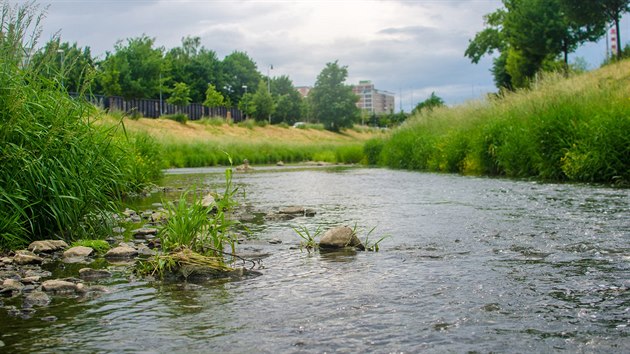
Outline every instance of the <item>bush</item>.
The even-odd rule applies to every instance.
[[[161,118],[172,120],[173,120],[182,124],[186,124],[187,120],[188,122],[188,116],[185,114],[181,113],[177,113],[175,114],[171,114],[162,116]]]

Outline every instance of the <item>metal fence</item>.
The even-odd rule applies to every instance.
[[[190,120],[198,120],[204,117],[221,117],[225,119],[230,118],[235,122],[239,122],[243,120],[244,116],[242,112],[236,108],[218,107],[207,107],[197,103],[192,103],[184,107],[179,107],[158,99],[134,99],[126,100],[122,97],[114,96],[92,95],[87,98],[91,103],[108,111],[116,111],[123,112],[130,115],[137,114],[147,118],[157,118],[164,115],[180,113],[187,115]]]

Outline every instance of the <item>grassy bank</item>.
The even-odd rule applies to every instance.
[[[475,102],[452,108],[439,109],[413,118],[386,138],[370,140],[365,146],[369,162],[395,168],[486,175],[565,181],[616,183],[630,183],[630,61],[624,61],[586,74],[566,79],[558,75],[548,75],[531,90],[525,90],[482,102]]]
[[[267,126],[263,127],[247,124],[242,125],[222,123],[215,120],[195,122],[189,121],[185,124],[166,119],[141,119],[136,120],[124,119],[125,128],[132,134],[142,133],[153,137],[161,147],[160,157],[163,167],[194,167],[224,165],[229,165],[227,152],[238,165],[246,158],[253,164],[274,164],[279,161],[287,163],[307,161],[320,161],[336,163],[359,163],[364,159],[363,148],[364,141],[382,134],[371,130],[347,130],[341,133],[334,133],[317,129],[300,129],[278,126]]]
[[[49,79],[43,74],[47,69],[46,61],[58,60],[53,56],[44,59],[40,67],[23,63],[25,48],[34,48],[38,30],[39,17],[34,8],[28,4],[18,7],[3,5],[0,20],[2,32],[0,38],[0,249],[17,247],[37,239],[60,238],[70,241],[84,236],[97,237],[109,211],[115,210],[116,203],[123,195],[136,191],[160,176],[159,166],[153,158],[155,145],[148,137],[140,135],[130,138],[124,134],[120,125],[95,125],[91,118],[94,109],[91,105],[71,98],[63,89],[63,72],[55,79]]]

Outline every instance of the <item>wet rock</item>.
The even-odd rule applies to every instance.
[[[41,278],[40,276],[28,276],[30,277],[26,277],[22,278],[22,283],[27,284],[35,284],[40,282]]]
[[[24,272],[24,276],[25,278],[32,277],[37,277],[44,278],[49,277],[53,274],[49,271],[48,271],[40,269],[29,269]]]
[[[42,285],[42,290],[53,293],[69,294],[77,292],[77,285],[74,283],[69,281],[56,279],[54,280],[49,280],[45,281]]]
[[[9,278],[10,279],[5,279],[2,284],[2,288],[7,291],[15,291],[19,292],[20,291],[24,288],[24,284],[23,284],[19,281],[15,279]]]
[[[201,205],[206,208],[212,208],[212,209],[216,208],[216,201],[213,195],[211,193],[209,194],[205,195],[201,202]]]
[[[154,228],[141,228],[139,229],[133,230],[132,233],[133,237],[137,239],[145,239],[150,235],[154,236],[158,233],[158,229]]]
[[[138,254],[144,256],[152,256],[156,254],[156,251],[153,250],[146,245],[144,244],[138,244],[137,247]]]
[[[113,275],[109,271],[102,269],[83,268],[79,270],[79,277],[85,280],[92,280],[106,278],[110,277]]]
[[[8,265],[13,263],[13,258],[9,257],[1,257],[0,260],[0,264]]]
[[[159,210],[152,213],[150,218],[151,222],[159,224],[162,223],[166,222],[168,219],[169,213],[165,210]]]
[[[283,161],[279,160],[281,161],[277,161],[276,166],[277,166],[281,167],[285,165]]]
[[[122,243],[117,247],[111,249],[105,254],[105,258],[110,259],[122,259],[135,257],[139,253],[136,249],[126,244]]]
[[[282,242],[282,240],[275,238],[273,239],[272,239],[268,241],[270,245],[271,244],[281,244]]]
[[[264,217],[265,220],[270,221],[284,221],[291,220],[297,217],[293,214],[267,213]]]
[[[341,227],[336,227],[328,230],[321,238],[319,243],[319,247],[326,249],[332,249],[348,247],[355,247],[359,249],[364,249],[364,246],[358,238],[351,227],[343,226]]]
[[[291,207],[286,207],[279,210],[279,213],[282,214],[301,215],[303,215],[305,211],[305,208],[300,206],[289,206]]]
[[[116,234],[123,234],[126,230],[125,228],[121,227],[114,227],[112,230],[113,233]]]
[[[36,264],[40,264],[44,261],[43,260],[42,258],[29,251],[25,250],[18,250],[20,251],[16,251],[16,253],[14,257],[13,258],[13,262],[18,265]]]
[[[53,322],[57,321],[57,317],[55,316],[44,316],[46,317],[42,317],[41,320],[44,321],[49,322]]]
[[[63,257],[66,258],[84,258],[90,256],[94,251],[92,248],[83,246],[76,246],[67,250],[63,253]]]
[[[25,296],[23,302],[23,307],[46,306],[50,304],[51,300],[48,294],[42,291],[33,291]]]
[[[64,249],[68,247],[68,244],[62,240],[43,240],[39,241],[34,241],[28,246],[28,250],[35,253],[49,253]]]

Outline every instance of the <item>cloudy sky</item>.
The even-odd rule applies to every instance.
[[[155,38],[157,45],[169,49],[180,45],[183,36],[199,36],[204,47],[214,51],[220,59],[236,50],[246,52],[256,62],[261,73],[266,74],[272,64],[271,76],[288,75],[296,86],[312,86],[326,63],[336,61],[349,68],[348,84],[370,79],[378,88],[396,94],[396,105],[407,111],[416,103],[425,99],[434,91],[449,104],[458,104],[496,90],[490,72],[491,58],[486,58],[475,66],[463,54],[470,39],[483,28],[482,16],[501,7],[501,0],[310,0],[57,0],[37,0],[42,7],[48,5],[42,41],[46,41],[57,31],[64,41],[91,47],[93,55],[104,57],[105,51],[112,51],[116,41],[146,35]],[[587,45],[572,56],[585,58],[593,69],[604,59],[606,43],[603,39],[600,43]],[[627,15],[622,24],[622,38],[625,43],[630,36],[630,22]]]

